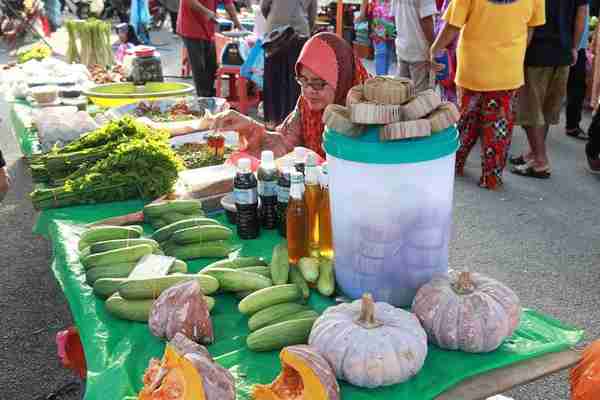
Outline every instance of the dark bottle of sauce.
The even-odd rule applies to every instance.
[[[272,151],[263,151],[261,155],[261,163],[257,172],[258,186],[258,192],[261,202],[261,217],[262,227],[266,229],[275,229],[277,226],[277,188],[278,176],[277,169],[274,162],[274,156]]]
[[[242,239],[254,239],[258,237],[260,229],[258,210],[257,180],[251,169],[250,159],[244,158],[238,161],[238,168],[234,182],[234,196],[237,213],[236,217],[237,223],[237,234]]]

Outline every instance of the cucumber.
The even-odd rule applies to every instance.
[[[317,318],[314,317],[310,318],[299,319],[282,322],[264,327],[253,332],[247,337],[246,342],[249,349],[256,352],[278,350],[287,346],[307,343],[313,325]]]
[[[271,278],[271,272],[269,267],[265,266],[255,266],[253,267],[248,267],[237,269],[237,271],[241,271],[248,272],[256,273],[264,276],[268,278]]]
[[[304,278],[296,266],[290,269],[289,279],[290,278],[289,282],[297,285],[301,289],[303,297],[306,301],[310,296],[310,290],[308,285]]]
[[[78,249],[80,250],[97,242],[118,239],[129,239],[138,238],[142,235],[141,227],[133,226],[124,227],[122,226],[99,226],[88,229],[81,234]]]
[[[300,311],[296,313],[285,316],[283,316],[272,322],[268,325],[271,325],[282,322],[301,319],[310,318],[317,318],[320,316],[319,313],[314,310],[310,309],[311,310],[306,310]]]
[[[288,252],[287,243],[283,242],[275,246],[273,250],[271,262],[270,267],[272,280],[275,285],[287,284],[288,280],[289,272],[290,268],[288,256]]]
[[[209,312],[214,308],[216,302],[214,298],[209,296],[204,296],[205,301],[206,301]]]
[[[219,221],[213,219],[207,218],[199,217],[197,218],[190,218],[179,221],[168,225],[154,232],[151,238],[159,242],[163,242],[169,239],[173,233],[178,230],[195,226],[210,225],[220,225]]]
[[[165,214],[172,212],[175,212],[185,214],[196,214],[203,213],[202,208],[202,203],[198,200],[172,200],[168,201],[164,201],[156,203],[152,203],[145,206],[143,210],[144,214],[150,217],[161,217]]]
[[[171,287],[185,281],[196,279],[200,285],[201,289],[204,294],[210,294],[216,292],[219,287],[219,282],[214,278],[208,275],[184,274],[175,274],[162,277],[139,279],[126,279],[119,288],[119,292],[120,296],[126,299],[144,299],[157,298],[162,292]]]
[[[282,285],[274,286],[258,290],[244,298],[239,304],[238,308],[241,313],[247,315],[251,315],[261,310],[276,304],[295,302],[302,299],[302,293],[298,286],[294,284]]]
[[[150,223],[154,230],[157,230],[162,228],[168,225],[168,224],[165,220],[160,218],[155,218],[157,219],[153,219]]]
[[[151,245],[153,249],[158,250],[159,246],[157,242],[151,239],[145,238],[138,238],[134,239],[121,239],[111,240],[100,242],[93,243],[90,247],[90,253],[95,254],[117,249],[122,248],[130,247],[141,244],[146,244]]]
[[[203,269],[202,274],[210,275],[218,280],[220,289],[227,291],[235,292],[253,290],[257,290],[270,287],[272,283],[270,279],[259,274],[255,273],[223,268],[213,268],[207,271]]]
[[[307,257],[302,257],[298,263],[298,268],[306,281],[312,283],[316,283],[318,279],[319,275],[319,260],[315,258]]]
[[[228,240],[234,235],[230,228],[220,225],[207,225],[205,226],[198,226],[181,229],[173,233],[170,239],[170,241],[174,242],[180,245],[218,240]]]
[[[120,319],[142,322],[147,323],[151,308],[154,301],[153,299],[139,300],[127,300],[116,294],[114,294],[106,300],[105,304],[108,311],[114,316]]]
[[[122,283],[126,281],[126,278],[103,278],[95,281],[93,285],[93,290],[95,295],[102,298],[107,298],[111,296],[118,291],[119,287]]]
[[[326,296],[330,296],[334,293],[335,287],[335,278],[333,262],[327,259],[322,259],[320,263],[320,270],[319,277],[317,283],[317,289],[322,295]]]
[[[260,257],[237,257],[239,258],[227,259],[218,261],[208,265],[204,269],[204,270],[212,268],[227,268],[236,269],[248,267],[261,266],[266,266],[268,265],[264,259]]]
[[[117,263],[136,262],[144,256],[147,255],[152,254],[153,250],[152,246],[145,244],[141,244],[130,247],[121,248],[100,253],[90,255],[80,260],[86,269],[106,265]]]
[[[295,314],[302,311],[311,310],[308,306],[297,303],[281,303],[261,310],[251,316],[248,321],[248,327],[251,332],[261,328],[272,324],[276,322],[283,322],[281,321],[276,321],[281,318]]]
[[[92,286],[98,279],[107,278],[127,278],[136,266],[136,263],[122,263],[116,264],[94,267],[86,271],[86,282]],[[171,267],[168,273],[187,273],[187,264],[180,260],[176,260]]]
[[[232,246],[222,241],[213,241],[211,242],[206,242],[170,247],[166,247],[164,250],[166,255],[175,257],[179,259],[186,260],[201,258],[220,258],[225,257],[235,249]]]
[[[188,215],[176,212],[169,212],[164,214],[160,217],[168,224],[170,224],[186,219],[190,218],[189,217]]]

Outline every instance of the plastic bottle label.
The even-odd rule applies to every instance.
[[[245,205],[256,204],[258,201],[257,191],[256,188],[250,189],[240,189],[234,188],[234,195],[235,203],[238,204]]]
[[[289,199],[290,188],[278,186],[277,189],[277,198],[278,202],[283,203],[287,203]]]
[[[275,181],[259,181],[258,184],[258,194],[259,196],[268,197],[273,197],[277,196],[278,192],[277,187],[277,182]]]

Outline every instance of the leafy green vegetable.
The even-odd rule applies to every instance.
[[[181,162],[165,141],[150,137],[141,139],[136,138],[124,143],[119,144],[110,155],[97,163],[83,174],[79,173],[74,179],[68,179],[61,187],[49,189],[38,189],[31,193],[32,202],[37,209],[54,208],[80,204],[125,200],[139,197],[153,199],[171,191],[177,179],[178,171],[183,168]]]

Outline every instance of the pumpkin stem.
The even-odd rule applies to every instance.
[[[473,282],[471,278],[471,273],[467,271],[464,271],[459,273],[457,281],[453,285],[456,292],[460,294],[469,294],[473,292],[475,288]]]
[[[358,325],[366,329],[372,329],[377,328],[383,325],[382,323],[375,320],[375,306],[372,295],[369,293],[365,293],[362,297],[361,313],[359,318],[354,322]]]

